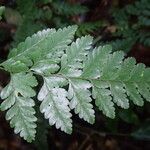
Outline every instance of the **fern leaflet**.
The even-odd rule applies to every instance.
[[[0,6],[0,21],[2,19],[2,15],[5,9],[5,7],[4,6]]]
[[[19,74],[14,74],[11,76],[11,80],[9,84],[1,91],[1,98],[6,99],[1,105],[0,107],[3,111],[8,109],[8,111],[6,114],[6,120],[10,120],[10,125],[15,128],[14,131],[16,133],[20,133],[21,138],[22,137],[29,142],[31,142],[35,137],[36,129],[35,131],[36,126],[35,122],[37,119],[34,114],[35,114],[35,110],[33,109],[34,103],[33,99],[30,98],[36,95],[36,94],[34,90],[31,88],[37,85],[37,82],[35,78],[32,74],[18,73]]]

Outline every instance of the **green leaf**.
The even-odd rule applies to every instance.
[[[68,97],[71,101],[70,100],[70,105],[71,109],[75,109],[75,113],[79,115],[79,117],[84,119],[86,121],[92,124],[95,122],[95,118],[94,114],[93,105],[90,103],[92,100],[90,96],[91,96],[91,91],[90,93],[89,89],[91,86],[91,85],[88,81],[82,80],[75,80],[71,79],[73,80],[69,80],[69,84]]]
[[[66,54],[63,55],[62,60],[61,68],[60,73],[64,74],[68,76],[80,76],[82,71],[80,70],[83,68],[82,61],[84,61],[85,60],[87,55],[89,52],[89,48],[90,50],[92,42],[93,38],[90,36],[86,36],[84,37],[78,38],[75,43],[74,41],[66,50]]]
[[[72,131],[72,123],[70,110],[69,106],[69,102],[67,98],[67,92],[65,89],[61,88],[60,87],[66,84],[66,80],[62,78],[58,77],[44,77],[44,83],[38,95],[38,99],[42,102],[40,106],[40,110],[43,114],[44,113],[45,118],[49,120],[49,124],[51,125],[55,125],[57,129],[59,128],[63,131],[67,133],[71,133]]]
[[[128,96],[137,105],[143,106],[143,99],[141,95],[149,101],[149,69],[146,69],[144,65],[136,65],[134,59],[130,58],[123,60],[124,56],[124,52],[116,52],[112,53],[112,48],[108,45],[101,47],[96,48],[92,51],[90,51],[91,47],[92,37],[86,36],[78,39],[66,48],[65,54],[61,58],[61,62],[60,71],[57,73],[52,75],[54,81],[58,78],[64,78],[69,83],[65,83],[68,85],[68,97],[67,97],[70,101],[69,105],[71,109],[74,109],[75,113],[79,115],[79,117],[90,123],[94,123],[94,111],[91,102],[92,101],[91,96],[95,99],[96,106],[107,116],[111,118],[115,118],[115,104],[125,109],[129,108],[129,101]],[[56,87],[64,89],[65,88],[57,84]],[[42,90],[39,94],[43,94],[47,90]],[[145,88],[146,94],[141,90]],[[49,85],[55,84],[52,81]],[[90,92],[92,87],[92,93]]]
[[[112,96],[113,96],[113,101],[119,106],[125,109],[129,108],[129,100],[127,99],[127,95],[125,93],[126,91],[123,84],[119,82],[115,82],[117,81],[113,82],[109,82],[109,84]]]
[[[112,46],[108,45],[92,48],[92,37],[88,36],[79,38],[74,42],[72,42],[74,34],[76,30],[76,26],[70,26],[66,28],[57,30],[53,29],[44,30],[26,39],[25,42],[20,43],[17,48],[14,48],[10,54],[8,60],[0,64],[3,68],[11,73],[11,82],[1,91],[1,98],[6,99],[1,105],[1,110],[9,109],[7,113],[6,117],[10,122],[11,126],[15,128],[15,133],[18,133],[28,141],[34,140],[36,124],[35,126],[36,117],[34,115],[35,112],[33,108],[34,102],[31,98],[36,95],[36,94],[32,87],[36,87],[37,83],[32,73],[42,77],[44,82],[37,98],[41,101],[40,110],[44,115],[44,119],[48,119],[50,125],[55,125],[58,130],[58,128],[67,133],[72,133],[72,128],[71,109],[82,119],[92,124],[95,120],[95,114],[93,106],[94,101],[99,110],[103,111],[103,114],[111,118],[115,118],[115,107],[117,106],[126,109],[130,107],[129,103],[132,102],[139,106],[143,106],[145,100],[150,101],[150,69],[145,67],[143,64],[136,64],[135,59],[131,58],[124,59],[124,53],[120,51],[112,52]]]
[[[1,17],[5,9],[5,7],[4,6],[0,6],[0,20],[3,18]]]
[[[1,94],[1,98],[6,99],[2,104],[1,103],[0,109],[4,111],[4,110],[8,110],[6,114],[6,119],[9,120],[10,120],[10,124],[14,129],[15,134],[20,133],[21,138],[22,137],[29,142],[31,142],[35,137],[36,129],[35,131],[36,126],[35,122],[37,119],[34,114],[35,114],[35,109],[34,111],[33,107],[35,104],[33,100],[33,99],[30,98],[36,95],[35,91],[31,88],[37,85],[37,81],[36,80],[32,75],[32,74],[19,73],[11,76],[11,80],[9,84],[2,90]]]
[[[52,5],[58,14],[60,14],[66,16],[72,16],[82,14],[88,11],[87,7],[81,5],[76,3],[75,5],[73,4],[71,4],[67,2],[63,1],[64,2],[57,0],[55,0],[52,4]]]
[[[5,61],[5,62],[1,64],[7,70],[11,72],[13,72],[15,71],[12,69],[13,64],[15,67],[16,65],[14,64],[18,61],[25,66],[26,66],[25,69],[16,67],[18,69],[15,72],[24,71],[26,71],[26,68],[41,60],[42,59],[46,58],[52,59],[54,52],[57,57],[55,58],[59,57],[60,49],[62,53],[63,51],[72,40],[74,35],[77,28],[77,26],[70,26],[68,27],[63,29],[59,29],[57,32],[55,29],[49,29],[41,31],[40,31],[36,34],[33,35],[33,36],[26,38],[25,42],[20,43],[17,48],[12,49],[10,54],[9,55],[9,59]],[[57,53],[58,51],[58,55]]]
[[[103,113],[107,116],[113,118],[115,117],[114,108],[114,104],[113,106],[112,101],[118,105],[119,106],[126,109],[129,108],[129,101],[127,97],[128,95],[130,98],[136,105],[143,106],[143,99],[141,95],[149,101],[149,87],[150,87],[149,83],[149,79],[148,77],[149,73],[148,69],[145,69],[145,66],[141,64],[137,65],[135,65],[135,60],[131,58],[129,58],[123,61],[122,62],[124,55],[122,52],[116,52],[112,54],[111,53],[111,49],[109,46],[99,47],[98,48],[93,50],[93,51],[89,56],[85,63],[83,70],[82,79],[84,78],[91,81],[93,85],[93,96],[96,100],[96,104]],[[143,87],[142,87],[146,92],[142,91],[141,89],[141,85],[143,85]],[[104,106],[109,105],[109,110],[108,107],[107,108]],[[110,98],[113,97],[113,99]]]
[[[99,28],[102,28],[107,25],[107,23],[103,21],[99,21],[93,22],[94,21],[90,22],[83,22],[77,25],[79,26],[79,27],[76,33],[77,36],[79,37],[92,33],[96,32]]]
[[[57,70],[58,72],[59,66],[57,63],[57,62],[52,61],[48,59],[44,59],[46,60],[42,60],[38,62],[36,64],[35,63],[33,67],[32,65],[31,71],[32,70],[38,73],[39,74],[50,75],[51,73],[55,73]]]
[[[100,110],[107,116],[111,118],[114,118],[115,116],[115,110],[113,100],[112,102],[111,91],[108,89],[106,89],[110,86],[105,82],[101,81],[92,81],[93,87],[92,95],[95,100],[96,98],[95,103],[96,105],[99,109]]]
[[[110,42],[112,45],[114,50],[122,50],[126,52],[129,52],[136,43],[141,43],[141,44],[149,47],[150,43],[150,32],[147,32],[147,27],[149,27],[150,25],[150,18],[149,20],[150,15],[149,4],[149,0],[140,0],[138,1],[134,1],[133,3],[125,5],[125,7],[117,9],[113,9],[112,13],[114,18],[115,23],[115,27],[117,27],[117,29],[115,33],[113,33],[115,41]],[[131,21],[133,17],[137,19],[131,23]]]
[[[73,77],[77,77],[81,75],[82,74],[83,62],[87,57],[87,55],[89,52],[90,47],[91,49],[92,39],[93,41],[92,37],[88,36],[87,36],[76,39],[76,42],[73,42],[70,47],[67,48],[66,53],[62,58],[62,63],[61,67],[62,67],[59,73],[65,75],[63,76],[67,76],[69,83],[69,88],[68,92],[69,96],[68,98],[71,100],[70,105],[71,109],[75,109],[75,113],[79,115],[79,117],[90,123],[94,123],[95,118],[94,117],[94,112],[92,104],[90,103],[92,100],[90,96],[91,96],[89,89],[91,87],[89,82],[84,80],[76,79],[77,80],[70,79]]]
[[[100,69],[98,68],[102,68],[104,63],[106,62],[108,56],[111,52],[112,48],[110,45],[107,45],[107,46],[95,48],[88,56],[88,58],[84,63],[83,71],[82,76],[82,77],[91,78],[96,78],[100,77]],[[101,59],[98,58],[102,57],[101,58]]]

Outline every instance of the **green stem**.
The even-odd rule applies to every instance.
[[[113,82],[128,83],[141,83],[144,81],[135,81],[125,80],[113,79],[115,80],[111,79],[112,80],[108,79],[94,78],[89,78],[80,76],[78,77],[74,77],[66,76],[62,74],[58,73],[59,74],[53,74],[50,76],[62,77],[67,79],[67,80],[71,79],[86,80],[91,82],[92,81],[96,81],[109,82]],[[148,82],[149,84],[149,81]]]

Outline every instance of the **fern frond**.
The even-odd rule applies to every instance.
[[[10,123],[11,127],[14,127],[14,131],[16,134],[19,133],[21,134],[19,135],[29,142],[31,142],[35,137],[36,129],[35,131],[36,126],[35,122],[37,119],[34,114],[35,114],[35,110],[33,109],[34,103],[33,99],[30,98],[36,95],[36,94],[34,90],[31,88],[37,85],[37,82],[35,78],[32,74],[19,73],[11,76],[11,80],[9,84],[1,91],[1,98],[6,99],[2,104],[1,103],[0,109],[4,111],[4,110],[8,110],[6,114],[6,120],[10,120]]]
[[[33,63],[37,62],[42,59],[43,59],[43,57],[48,58],[55,57],[53,56],[54,52],[57,58],[58,57],[60,52],[60,48],[62,53],[63,51],[71,41],[76,30],[77,26],[69,26],[68,28],[60,29],[56,32],[56,30],[54,29],[50,29],[44,30],[41,32],[39,32],[31,37],[26,38],[25,42],[20,43],[17,48],[12,49],[9,55],[9,59],[0,65],[2,65],[7,70],[11,72],[14,72],[25,71],[29,69],[27,68],[33,65]],[[57,53],[55,52],[56,50],[57,52]]]
[[[44,25],[41,23],[34,21],[38,19],[40,15],[40,11],[36,6],[36,0],[18,0],[16,1],[17,5],[17,9],[20,14],[22,17],[22,21],[18,27],[14,37],[14,42],[12,43],[13,47],[16,47],[20,42],[24,41],[27,36],[30,36],[36,32],[42,29],[43,27],[44,29]]]
[[[140,33],[139,34],[139,42],[144,44],[146,46],[150,46],[150,32],[142,32]]]
[[[67,2],[63,1],[63,2],[59,0],[57,0],[53,2],[52,5],[57,12],[58,14],[66,16],[70,16],[82,14],[87,12],[88,11],[87,7],[83,6],[79,4],[74,4],[76,5],[72,4],[71,4]]]
[[[95,49],[96,52],[93,51],[93,55],[94,55],[96,60],[96,56],[100,58],[97,65],[91,69],[92,64],[91,64],[93,61],[93,57],[88,57],[89,59],[86,64],[88,64],[85,68],[84,75],[87,79],[92,77],[92,71],[88,71],[94,69],[92,70],[96,73],[95,69],[99,70],[99,72],[101,72],[93,77],[97,77],[97,79],[91,79],[93,86],[93,90],[94,96],[96,99],[96,104],[103,112],[106,115],[113,118],[114,116],[114,107],[112,103],[112,101],[118,105],[119,106],[126,109],[129,108],[129,103],[127,97],[128,95],[133,102],[133,103],[139,106],[143,106],[143,100],[141,96],[141,94],[144,98],[144,92],[140,91],[141,87],[139,86],[142,85],[146,92],[145,98],[146,98],[148,102],[149,100],[148,96],[150,96],[149,89],[149,80],[146,75],[150,73],[148,69],[145,69],[144,65],[138,64],[140,65],[135,65],[135,60],[131,58],[129,58],[122,62],[123,57],[123,53],[121,52],[116,52],[112,54],[108,54],[109,51],[107,47],[107,53],[104,47],[103,48],[99,47],[99,49]],[[110,106],[109,107],[110,112],[105,108],[106,104]],[[105,98],[108,100],[101,99],[101,100],[98,98]],[[99,50],[99,57],[97,53],[97,51]],[[143,77],[148,79],[144,80],[143,81]],[[111,95],[113,98],[111,102]]]
[[[76,33],[77,36],[79,37],[95,32],[93,31],[97,31],[100,27],[104,27],[106,24],[107,23],[100,21],[96,21],[98,22],[88,22],[79,24],[79,27]]]
[[[15,133],[20,132],[21,136],[22,136],[29,141],[33,140],[35,135],[35,123],[36,119],[34,116],[34,109],[31,107],[35,104],[31,98],[36,95],[32,88],[37,84],[35,79],[32,74],[33,73],[42,77],[44,82],[37,97],[40,102],[41,100],[40,111],[44,114],[44,118],[48,120],[50,125],[54,125],[63,131],[70,134],[72,130],[71,108],[81,118],[93,125],[95,118],[92,99],[95,102],[96,106],[107,116],[111,118],[115,118],[115,107],[118,106],[127,110],[130,106],[130,102],[132,102],[136,105],[143,106],[145,100],[150,101],[150,68],[146,68],[144,64],[136,64],[135,59],[131,58],[124,59],[124,53],[120,51],[112,52],[112,49],[110,45],[106,45],[93,48],[92,45],[92,36],[87,36],[79,38],[74,42],[72,42],[76,30],[76,26],[70,26],[67,28],[57,30],[53,29],[44,30],[35,34],[31,37],[29,37],[15,49],[12,52],[7,60],[1,64],[5,70],[9,71],[12,75],[9,85],[4,88],[1,93],[1,98],[6,99],[1,105],[1,109],[4,110],[9,109],[6,116],[8,120],[11,120],[10,124],[15,128]],[[21,119],[25,120],[23,125]],[[27,69],[28,74],[24,73]],[[13,73],[17,71],[18,73]]]
[[[149,32],[146,31],[150,24],[150,18],[149,1],[147,0],[139,0],[141,1],[136,1],[132,4],[127,5],[123,8],[121,9],[117,9],[113,11],[114,20],[118,30],[116,30],[118,31],[114,34],[120,37],[123,37],[123,40],[118,39],[116,44],[113,42],[114,45],[122,45],[122,47],[121,49],[126,51],[128,48],[130,51],[131,46],[135,44],[133,43],[139,42],[142,44],[146,45],[144,46],[149,46]],[[133,17],[138,21],[133,21],[131,24],[131,21]],[[129,47],[127,47],[128,45],[129,43]],[[125,50],[124,48],[125,45]],[[119,43],[120,40],[120,44]],[[129,42],[130,41],[132,42]]]
[[[135,43],[137,39],[137,38],[132,39],[134,38],[125,38],[123,39],[118,39],[114,41],[110,42],[107,43],[111,45],[112,45],[114,51],[121,50],[125,52],[129,52]]]

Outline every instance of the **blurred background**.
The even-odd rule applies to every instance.
[[[97,46],[107,44],[111,44],[114,51],[121,50],[125,52],[127,57],[133,56],[138,62],[144,63],[146,66],[150,66],[150,0],[0,0],[0,6],[5,6],[4,13],[0,9],[0,14],[3,13],[0,23],[0,62],[6,61],[9,51],[19,43],[25,40],[26,37],[31,35],[39,30],[46,28],[58,28],[76,24],[78,25],[78,29],[76,33],[76,37],[80,37],[89,34],[94,36],[94,45]],[[5,112],[0,112],[0,150],[50,150],[48,149],[57,150],[134,150],[150,150],[150,104],[146,101],[144,107],[133,106],[132,103],[130,109],[124,110],[116,107],[116,118],[112,120],[103,115],[102,113],[96,110],[96,122],[93,126],[88,124],[74,115],[73,120],[74,120],[73,133],[72,135],[68,135],[52,127],[48,126],[48,123],[41,118],[43,117],[37,110],[37,115],[41,117],[38,121],[38,130],[35,142],[29,144],[18,136],[14,134],[13,129],[10,128],[9,123],[5,119]],[[9,73],[0,70],[0,91],[9,81]]]

